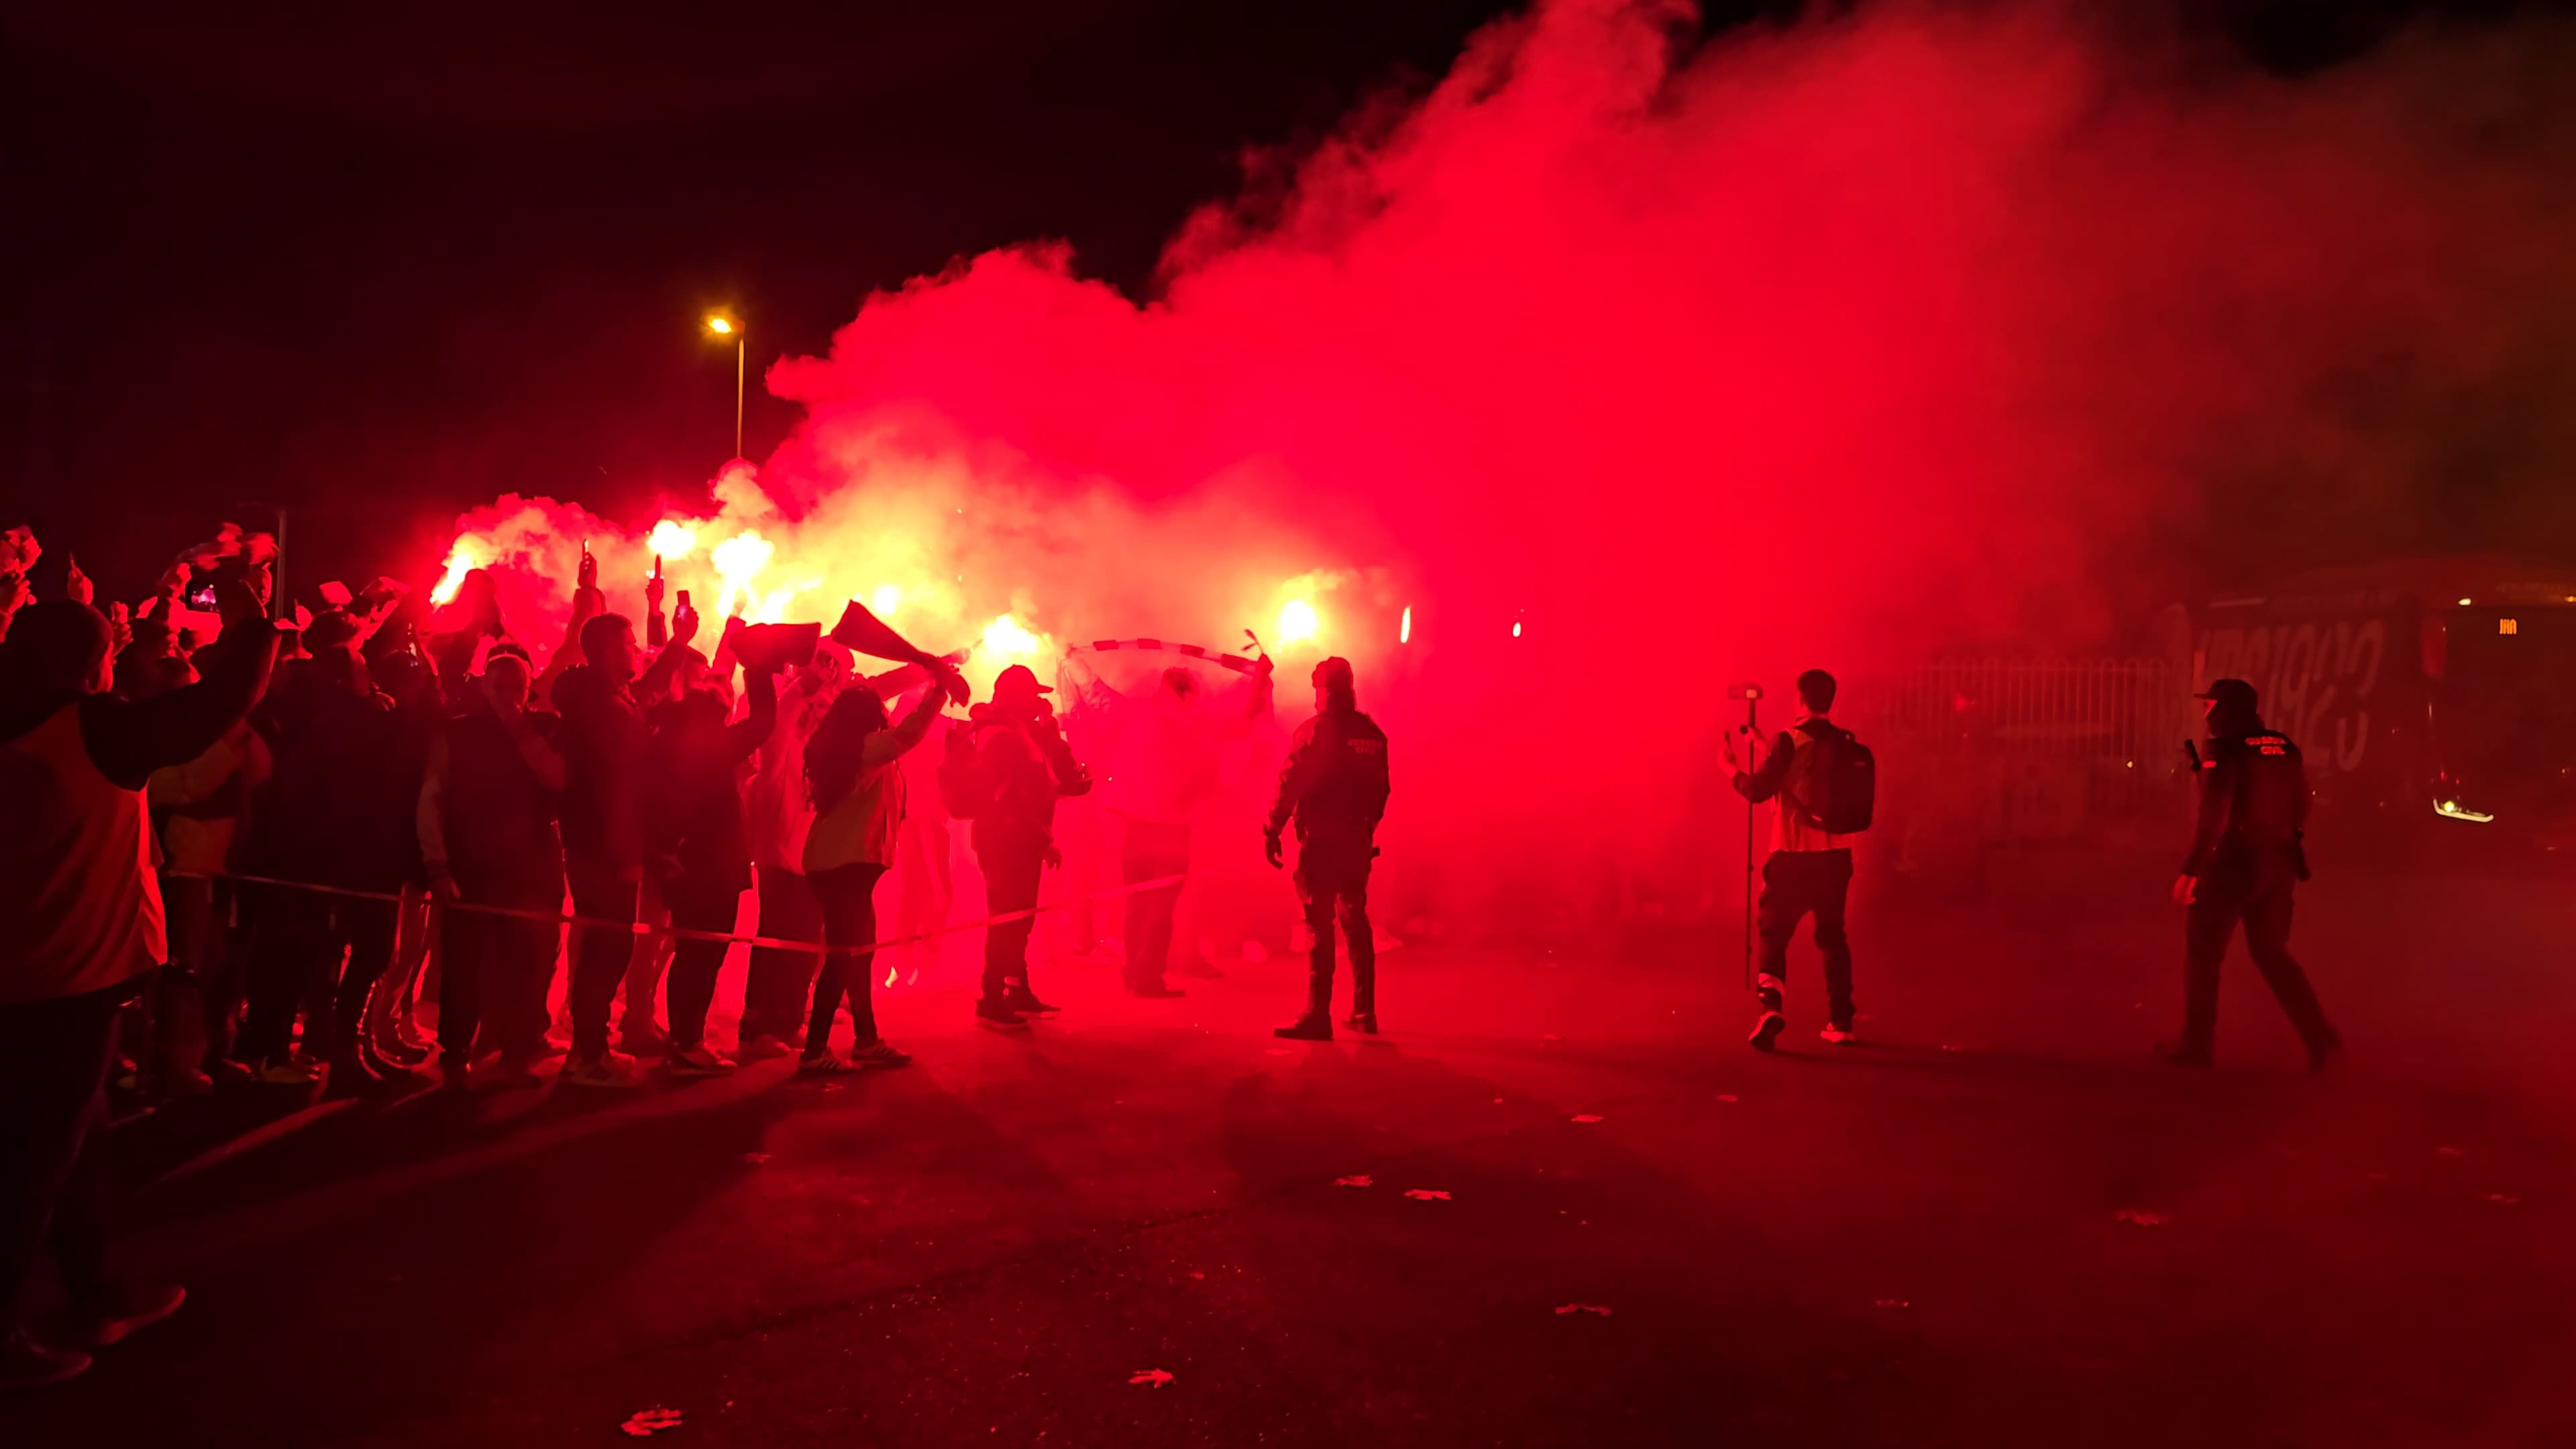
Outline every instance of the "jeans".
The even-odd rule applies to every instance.
[[[845,992],[854,1024],[854,1044],[864,1047],[879,1039],[872,1006],[874,945],[876,925],[873,891],[888,867],[867,862],[818,871],[807,878],[822,911],[825,941],[831,949],[823,956],[817,972],[805,1051],[816,1054],[828,1048],[834,1015]]]
[[[1130,991],[1161,988],[1169,956],[1182,882],[1129,893],[1125,909],[1125,984]],[[1190,828],[1186,823],[1172,824],[1129,819],[1124,823],[1121,850],[1122,881],[1129,886],[1187,872],[1190,858]]]
[[[772,947],[751,948],[739,1036],[747,1043],[761,1036],[790,1037],[805,1018],[819,962],[819,954]],[[806,876],[777,866],[755,866],[758,907],[757,935],[777,939],[822,943],[824,922],[821,910]]]
[[[1756,921],[1760,953],[1757,993],[1765,1011],[1783,1010],[1787,970],[1787,949],[1802,917],[1814,916],[1813,939],[1822,957],[1829,1023],[1848,1030],[1854,1021],[1851,955],[1845,927],[1848,888],[1854,871],[1849,849],[1818,851],[1775,851],[1765,863]]]
[[[368,994],[392,960],[398,916],[394,902],[338,897],[283,887],[255,887],[262,898],[255,956],[248,974],[248,1011],[237,1049],[249,1061],[280,1061],[288,1055],[298,1011],[312,1003],[304,1039],[306,1053],[336,1059],[352,1055]],[[348,965],[331,985],[345,950]]]
[[[523,1062],[541,1054],[549,1021],[546,1003],[561,939],[561,927],[554,923],[459,910],[439,913],[442,947],[440,972],[438,1040],[444,1056],[468,1061],[481,1045]],[[549,912],[560,911],[564,893],[561,878],[532,875],[521,881],[459,880],[459,890],[464,902]]]
[[[1367,1015],[1375,1013],[1375,961],[1373,927],[1367,912],[1367,888],[1376,849],[1365,842],[1326,842],[1311,839],[1301,844],[1294,880],[1311,937],[1308,1008],[1309,1016],[1329,1017],[1335,970],[1335,926],[1339,924],[1351,962],[1353,1014]]]
[[[573,961],[567,999],[573,1025],[573,1054],[578,1059],[594,1059],[608,1052],[610,1010],[633,955],[634,932],[624,928],[637,921],[640,895],[638,871],[601,861],[567,856],[566,872],[576,914],[625,924],[573,927]]]
[[[107,1185],[101,1151],[108,1108],[104,1089],[115,1047],[119,1009],[138,983],[127,983],[78,996],[0,1006],[0,1334],[26,1329],[34,1311],[33,1286],[47,1252],[55,1258],[64,1286],[75,1301],[100,1299],[108,1289]]]
[[[1027,952],[1035,924],[1034,914],[1025,914],[1016,919],[986,927],[982,995],[986,1001],[1005,1002],[1018,990],[1029,990]],[[978,859],[986,881],[988,915],[1033,912],[1039,900],[1043,865],[1042,857],[1036,850],[1007,850],[979,854]]]
[[[2302,969],[2288,951],[2298,864],[2294,850],[2238,850],[2223,853],[2201,880],[2187,915],[2185,1015],[2181,1046],[2187,1051],[2207,1053],[2214,1041],[2221,964],[2238,921],[2242,920],[2250,956],[2303,1040],[2313,1050],[2329,1047],[2339,1041]]]
[[[677,937],[666,979],[668,1038],[674,1051],[702,1045],[707,1015],[715,994],[717,980],[731,942]],[[721,885],[683,879],[673,881],[664,891],[673,928],[730,934],[736,922],[740,904],[740,890]]]

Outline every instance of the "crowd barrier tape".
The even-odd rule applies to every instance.
[[[1039,916],[1071,907],[1182,885],[1194,878],[1252,869],[1251,861],[1196,869],[1124,884],[1112,889],[1041,903],[1036,907],[947,924],[928,931],[879,940],[863,947],[833,947],[810,941],[681,928],[662,922],[626,921],[458,900],[446,902],[426,893],[382,892],[234,872],[161,872],[170,878],[220,880],[272,889],[294,890],[341,898],[399,904],[409,900],[426,899],[436,912],[457,911],[591,930],[616,930],[633,936],[712,941],[823,956],[837,953],[859,956]]]

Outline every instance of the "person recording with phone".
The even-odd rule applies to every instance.
[[[1774,802],[1771,854],[1762,867],[1763,885],[1756,913],[1761,958],[1755,983],[1760,1012],[1748,1042],[1758,1051],[1771,1051],[1786,1027],[1785,998],[1788,947],[1802,918],[1814,917],[1813,938],[1823,961],[1828,1018],[1820,1039],[1839,1046],[1856,1042],[1851,953],[1845,923],[1848,891],[1853,873],[1851,832],[1868,825],[1867,785],[1853,785],[1854,765],[1864,781],[1874,764],[1867,750],[1828,718],[1837,694],[1836,678],[1822,669],[1809,669],[1795,683],[1801,711],[1792,727],[1774,736],[1759,767],[1748,770],[1742,764],[1732,729],[1722,736],[1723,765],[1734,789],[1751,803]]]

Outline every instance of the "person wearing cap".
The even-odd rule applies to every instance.
[[[1062,861],[1052,838],[1056,799],[1088,793],[1092,779],[1065,741],[1045,696],[1052,693],[1026,665],[1012,665],[998,674],[990,701],[969,711],[976,737],[975,760],[983,791],[972,827],[972,844],[986,882],[988,915],[1016,917],[987,927],[983,981],[976,1012],[978,1023],[1003,1030],[1024,1028],[1027,1016],[1054,1015],[1058,1009],[1037,997],[1030,983],[1027,955],[1043,870]]]
[[[2199,775],[2199,808],[2191,848],[2173,888],[2174,900],[2188,908],[2183,1036],[2160,1054],[2178,1066],[2212,1065],[2220,966],[2240,918],[2244,924],[2249,953],[2306,1045],[2311,1071],[2321,1071],[2341,1045],[2302,969],[2288,951],[2295,885],[2307,876],[2302,838],[2311,798],[2300,751],[2294,742],[2262,725],[2255,688],[2241,679],[2220,679],[2196,697],[2204,701],[2210,738],[2195,757]]]
[[[1317,712],[1293,733],[1265,829],[1265,856],[1274,869],[1282,865],[1282,837],[1293,817],[1300,848],[1295,880],[1311,937],[1308,997],[1303,1016],[1273,1034],[1290,1040],[1330,1041],[1335,950],[1334,927],[1339,922],[1351,961],[1352,1011],[1345,1024],[1365,1034],[1377,1034],[1373,929],[1367,914],[1367,884],[1375,856],[1374,831],[1383,817],[1390,792],[1386,734],[1357,707],[1354,674],[1348,661],[1333,656],[1318,664],[1312,674]]]

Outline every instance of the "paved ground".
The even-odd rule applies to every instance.
[[[1777,1059],[1747,1053],[1732,950],[1712,970],[1672,951],[1404,950],[1386,963],[1387,1038],[1293,1047],[1266,1036],[1295,993],[1285,963],[1245,969],[1174,1004],[1126,1002],[1108,966],[1054,973],[1068,1015],[1021,1041],[971,1031],[961,996],[898,996],[885,1015],[916,1069],[818,1088],[779,1067],[606,1100],[557,1093],[305,1108],[254,1092],[125,1128],[120,1153],[163,1181],[141,1209],[139,1249],[192,1284],[190,1308],[62,1389],[0,1405],[0,1444],[614,1445],[638,1410],[677,1410],[663,1445],[1211,1444],[2563,1445],[2576,1440],[2576,1210],[2567,897],[2541,885],[2328,884],[2303,903],[2302,941],[2355,1049],[2351,1071],[2314,1083],[2249,969],[2232,966],[2220,1072],[2175,1077],[2143,1060],[2173,1014],[2175,922],[2151,870],[2122,893],[2044,914],[2012,894],[1868,900],[1859,913],[1868,1048],[1828,1052],[1806,1014]]]

